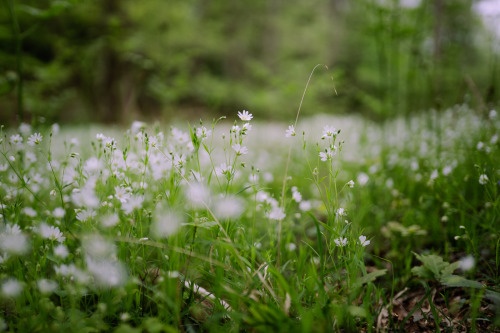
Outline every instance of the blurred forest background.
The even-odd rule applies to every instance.
[[[207,118],[247,109],[260,119],[293,120],[304,87],[312,68],[319,63],[328,65],[330,70],[318,69],[311,83],[303,110],[304,114],[323,113],[359,113],[374,119],[385,119],[433,108],[440,110],[458,103],[467,103],[479,110],[488,110],[500,102],[499,36],[487,27],[475,8],[482,1],[466,0],[265,0],[241,1],[186,0],[0,0],[0,124],[16,124],[21,120],[34,123],[40,122],[83,123],[87,122],[126,123],[136,119]],[[333,82],[339,94],[335,96]]]

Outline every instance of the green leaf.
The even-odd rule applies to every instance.
[[[414,253],[415,255],[434,276],[435,279],[439,279],[442,275],[442,271],[446,269],[450,265],[448,262],[444,262],[442,258],[442,257],[435,255],[420,255],[416,253]]]
[[[476,288],[480,289],[485,287],[480,283],[476,281],[466,279],[466,278],[456,275],[450,275],[442,278],[440,281],[443,285],[450,287]]]
[[[383,270],[379,270],[372,272],[371,272],[356,280],[356,281],[353,286],[354,288],[358,288],[367,283],[370,282],[374,281],[377,278],[386,274],[387,273],[387,269],[381,269]]]
[[[355,317],[366,317],[366,311],[364,308],[357,306],[349,306],[348,309],[349,314]]]

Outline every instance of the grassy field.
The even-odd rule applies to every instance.
[[[301,120],[296,124],[264,123],[247,112],[232,112],[224,119],[170,127],[134,122],[129,129],[94,127],[48,127],[37,129],[24,124],[17,128],[2,128],[0,144],[0,330],[26,332],[90,332],[101,331],[138,332],[215,332],[228,331],[277,332],[438,331],[451,332],[498,331],[500,326],[500,238],[499,199],[500,161],[498,133],[500,118],[496,111],[478,112],[463,105],[441,112],[430,112],[377,124],[361,118],[320,116]]]

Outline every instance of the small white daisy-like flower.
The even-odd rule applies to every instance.
[[[292,200],[293,200],[299,203],[302,200],[302,196],[300,192],[298,192],[297,187],[293,187],[292,190]]]
[[[497,111],[495,110],[491,110],[489,113],[489,118],[491,119],[495,119],[497,116]]]
[[[241,216],[245,209],[244,201],[237,197],[231,196],[223,198],[219,198],[215,203],[214,212],[217,217],[221,219],[236,219]]]
[[[41,279],[37,281],[37,286],[39,290],[42,294],[50,294],[55,291],[57,290],[58,285],[56,281],[45,279]]]
[[[10,143],[14,145],[22,145],[23,139],[19,134],[15,134],[10,137]]]
[[[479,183],[482,185],[484,185],[488,183],[489,179],[487,175],[485,174],[481,174],[479,178]]]
[[[97,133],[99,134],[96,134],[96,139],[100,142],[104,141],[106,138],[107,137],[103,134],[101,133]]]
[[[59,219],[64,217],[66,212],[65,211],[63,208],[59,207],[57,207],[57,209],[56,207],[52,213],[53,217],[57,218]]]
[[[39,133],[35,133],[29,137],[28,140],[28,145],[33,146],[41,144],[42,140],[43,140],[43,136]]]
[[[332,137],[337,134],[337,130],[332,126],[325,126],[322,135],[322,139],[329,137]]]
[[[338,208],[336,211],[337,218],[338,217],[347,215],[346,214],[345,209],[343,208]]]
[[[231,132],[232,132],[236,134],[239,134],[241,130],[241,129],[238,125],[234,125],[233,127],[232,125]]]
[[[475,258],[471,255],[469,255],[463,258],[459,261],[460,265],[460,269],[463,271],[468,271],[474,268],[475,264]]]
[[[253,117],[254,116],[247,111],[245,110],[241,111],[243,112],[238,111],[238,115],[241,120],[246,121],[250,121]]]
[[[248,149],[245,147],[240,145],[240,144],[236,144],[232,146],[233,150],[235,151],[238,156],[243,155],[248,153]]]
[[[268,216],[270,219],[277,220],[281,220],[285,218],[286,216],[286,214],[284,213],[282,208],[278,207],[273,207],[269,213]]]
[[[129,189],[118,186],[116,187],[115,188],[115,198],[119,200],[122,203],[126,203],[130,197]]]
[[[54,254],[55,256],[60,258],[63,259],[67,258],[69,254],[69,252],[66,246],[62,244],[60,244],[54,248]]]
[[[319,155],[321,157],[321,161],[325,161],[330,160],[336,155],[336,148],[337,147],[333,146],[333,151],[331,147],[328,147],[324,152],[320,152]]]
[[[295,131],[294,125],[290,125],[286,131],[286,132],[285,136],[288,137],[296,136],[296,132]]]
[[[353,188],[355,183],[353,182],[355,181],[351,180],[346,184],[351,188]]]
[[[362,235],[360,236],[359,237],[360,245],[362,245],[364,247],[370,244],[370,240],[367,240],[366,236]]]
[[[41,223],[39,228],[39,232],[42,237],[48,239],[61,243],[66,239],[63,235],[59,228],[54,226],[50,226],[44,223]]]
[[[347,245],[347,239],[345,238],[339,237],[341,238],[334,239],[335,244],[340,247],[345,247],[343,246]]]
[[[208,130],[206,127],[202,126],[196,129],[196,135],[201,141],[205,141],[211,134],[211,130]]]
[[[242,127],[242,134],[246,134],[246,132],[248,132],[252,129],[252,125],[249,123],[244,123]]]
[[[21,283],[18,280],[14,279],[9,279],[5,281],[2,284],[1,290],[3,295],[7,297],[17,297],[22,291],[23,287]]]

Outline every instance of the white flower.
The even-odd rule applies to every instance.
[[[471,255],[469,255],[463,258],[459,261],[460,265],[460,269],[463,271],[468,271],[474,268],[475,264],[475,258]]]
[[[357,182],[362,186],[366,184],[369,180],[369,176],[366,173],[362,172],[358,174],[357,178]]]
[[[452,166],[445,166],[442,171],[442,174],[445,176],[449,175],[453,170]]]
[[[355,181],[351,180],[346,184],[351,188],[353,188],[355,183],[353,182]]]
[[[26,123],[21,123],[19,127],[19,131],[24,135],[26,135],[30,133],[31,131],[31,125],[30,125]]]
[[[292,190],[292,200],[297,201],[295,202],[300,202],[302,200],[302,196],[300,192],[298,192],[296,187],[293,187]]]
[[[63,235],[59,228],[54,226],[50,226],[44,223],[41,223],[39,228],[39,232],[42,237],[46,239],[49,239],[53,241],[57,241],[61,243],[66,239]]]
[[[240,134],[238,133],[242,130],[241,129],[238,125],[234,125],[231,130],[231,132],[235,133],[236,134]]]
[[[206,127],[202,126],[201,127],[196,129],[196,135],[201,141],[205,141],[211,134],[211,130],[208,130]]]
[[[33,146],[38,145],[42,142],[43,138],[41,134],[39,133],[35,133],[29,137],[28,141],[28,145]]]
[[[339,237],[341,238],[334,239],[335,244],[340,247],[342,247],[346,245],[347,245],[347,239],[345,238]]]
[[[370,240],[368,240],[367,241],[366,236],[362,235],[360,237],[359,235],[359,240],[361,245],[364,247],[370,244]]]
[[[336,153],[336,148],[337,147],[333,146],[333,151],[331,147],[327,147],[329,148],[325,149],[325,152],[320,152],[319,155],[321,157],[321,161],[324,161],[331,160]]]
[[[88,255],[86,261],[88,271],[92,274],[97,285],[104,287],[116,287],[124,284],[126,280],[127,276],[124,266],[121,262],[115,260],[105,259],[96,260]]]
[[[59,207],[57,207],[57,209],[56,207],[52,213],[53,217],[57,218],[59,219],[64,217],[65,215],[65,210],[63,208]]]
[[[489,179],[487,175],[485,174],[481,174],[479,178],[479,183],[482,185],[486,185],[484,184],[488,183]]]
[[[55,256],[60,258],[63,259],[67,258],[67,257],[69,254],[68,250],[66,246],[62,244],[60,244],[54,248],[54,254]]]
[[[119,200],[122,203],[126,203],[130,197],[129,188],[125,188],[118,186],[116,187],[115,188],[115,198]]]
[[[244,203],[240,198],[229,196],[230,197],[221,198],[215,203],[214,212],[216,216],[221,219],[235,219],[241,216],[245,208]]]
[[[174,212],[166,210],[160,208],[156,210],[153,218],[152,229],[151,227],[152,234],[151,236],[155,238],[163,238],[167,237],[171,235],[177,231],[181,225],[181,218]]]
[[[238,111],[238,115],[241,120],[245,121],[249,121],[254,117],[248,111],[244,110],[242,112]]]
[[[325,126],[323,131],[322,138],[323,139],[327,137],[332,137],[337,134],[337,130],[332,126]]]
[[[119,218],[118,214],[115,213],[115,214],[108,215],[101,218],[100,221],[102,226],[107,228],[112,227],[118,224],[119,222]]]
[[[292,243],[288,243],[286,246],[287,250],[291,252],[292,251],[293,251],[297,248],[296,244]]]
[[[430,176],[430,179],[431,181],[436,179],[439,175],[439,173],[437,169],[436,169],[434,170],[433,170]]]
[[[290,125],[288,129],[286,131],[286,135],[284,136],[289,137],[296,136],[296,134],[295,130],[294,125]]]
[[[51,280],[45,279],[41,279],[37,281],[37,286],[39,290],[42,294],[49,294],[57,290],[58,285],[57,282]]]
[[[106,138],[107,137],[103,134],[101,133],[97,133],[99,134],[96,134],[96,139],[100,142],[104,141]]]
[[[10,140],[11,144],[20,146],[21,144],[22,146],[23,139],[19,134],[15,134],[10,137]]]
[[[21,283],[18,280],[14,279],[8,279],[2,283],[2,294],[7,297],[16,297],[21,293],[23,288]]]
[[[301,201],[299,204],[299,209],[302,211],[310,211],[312,207],[312,205],[310,201],[304,200],[306,201]]]
[[[497,116],[497,111],[495,110],[491,110],[489,113],[489,118],[491,119],[495,119]]]
[[[248,149],[245,147],[240,145],[240,144],[236,144],[232,146],[232,148],[236,153],[238,156],[243,155],[248,153]]]
[[[31,207],[26,207],[23,209],[23,213],[28,216],[31,217],[36,217],[37,215],[37,211],[35,210]]]
[[[479,150],[482,150],[484,147],[484,143],[481,141],[480,140],[477,144],[476,148]]]
[[[246,132],[248,132],[252,129],[252,125],[249,123],[244,123],[242,127],[242,134],[246,134]]]
[[[147,125],[146,123],[139,121],[134,121],[131,126],[131,132],[134,134],[136,134],[140,132],[145,129],[146,129]]]
[[[186,192],[186,196],[189,202],[196,208],[204,208],[208,201],[210,197],[210,192],[208,188],[204,184],[196,182],[192,182],[188,187]]]
[[[270,219],[279,220],[283,220],[286,216],[286,215],[283,210],[283,209],[277,206],[275,207],[273,207],[269,213],[268,216]]]
[[[345,208],[338,208],[336,211],[336,216],[338,217],[347,215],[346,214],[346,213],[344,209]]]

